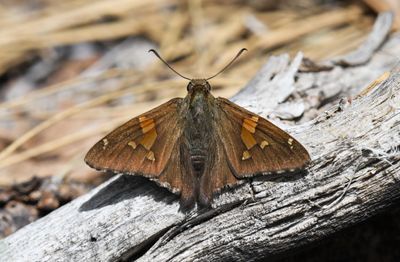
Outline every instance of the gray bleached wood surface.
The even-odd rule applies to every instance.
[[[287,103],[303,103],[305,115],[318,105],[323,106],[325,101],[304,99],[315,94],[324,95],[326,99],[336,99],[342,96],[354,96],[385,71],[391,71],[390,77],[365,95],[353,100],[345,99],[311,121],[301,125],[285,128],[307,147],[313,160],[307,172],[255,178],[235,189],[228,191],[216,198],[214,209],[201,213],[193,212],[186,214],[179,212],[178,197],[140,177],[117,176],[92,191],[18,231],[0,242],[0,257],[8,261],[114,261],[122,259],[144,261],[222,261],[230,260],[247,261],[274,256],[320,239],[343,228],[366,219],[394,203],[400,197],[400,65],[397,60],[400,55],[400,35],[394,35],[361,66],[343,68],[335,65],[332,70],[314,73],[297,73],[302,54],[298,54],[292,62],[286,54],[269,60],[269,69],[262,70],[253,81],[232,100],[244,106],[251,95],[250,89],[257,90],[257,100],[249,109],[262,115],[273,114],[274,108],[265,108],[263,104],[283,105]],[[284,99],[276,102],[277,97],[270,97],[271,88],[291,93],[278,95]],[[264,74],[272,76],[265,79]]]

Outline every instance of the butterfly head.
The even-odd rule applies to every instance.
[[[187,90],[190,94],[191,93],[195,91],[202,91],[205,93],[209,92],[211,89],[211,87],[209,83],[206,79],[191,79],[187,86]]]

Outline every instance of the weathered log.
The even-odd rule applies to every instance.
[[[318,240],[341,229],[369,218],[393,204],[400,196],[400,65],[397,60],[400,55],[400,35],[393,35],[378,51],[370,52],[370,57],[356,67],[343,67],[335,64],[330,71],[311,73],[298,72],[301,59],[301,53],[290,64],[288,56],[284,55],[270,59],[268,63],[234,100],[257,113],[265,114],[273,112],[276,105],[288,103],[286,98],[303,103],[306,109],[316,105],[306,100],[301,96],[324,93],[330,99],[344,94],[353,96],[384,72],[391,71],[387,80],[370,87],[354,100],[345,99],[308,123],[286,129],[307,147],[312,157],[312,162],[305,172],[253,178],[236,189],[226,191],[217,198],[213,209],[201,212],[194,211],[188,214],[179,211],[178,197],[143,178],[119,175],[87,194],[56,210],[45,217],[23,228],[0,242],[0,257],[6,261],[112,261],[116,260],[163,261],[223,261],[227,260],[248,261],[275,256]],[[382,42],[386,35],[376,34],[377,40]],[[386,19],[378,19],[378,23],[389,23]],[[257,93],[251,102],[252,92]],[[271,98],[271,91],[278,92]]]

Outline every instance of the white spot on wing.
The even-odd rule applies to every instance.
[[[109,143],[107,139],[106,138],[102,140],[103,144],[103,149],[104,151],[107,147],[108,143]]]

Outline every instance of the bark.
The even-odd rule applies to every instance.
[[[385,12],[377,21],[376,30],[371,33],[370,37],[357,52],[370,55],[354,60],[343,60],[348,64],[331,62],[332,68],[319,72],[298,72],[303,57],[299,53],[291,63],[287,55],[273,57],[233,100],[253,111],[264,115],[277,116],[292,106],[299,112],[304,112],[304,119],[309,118],[313,120],[297,126],[288,127],[278,123],[306,146],[312,157],[312,163],[305,171],[295,174],[284,174],[253,178],[236,189],[228,190],[216,198],[213,209],[201,212],[182,213],[179,209],[178,197],[143,178],[119,175],[87,194],[56,210],[45,217],[23,228],[0,242],[0,256],[8,261],[112,261],[116,260],[161,261],[252,261],[276,256],[316,241],[346,227],[367,219],[395,203],[400,195],[400,67],[398,60],[400,53],[400,35],[396,34],[384,42],[387,32],[383,35],[381,30],[391,23],[393,17]],[[314,118],[316,107],[323,107],[341,96],[347,97]],[[386,71],[387,79],[360,91]],[[355,61],[352,67],[349,61]]]

